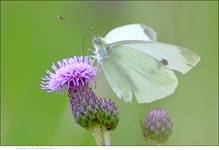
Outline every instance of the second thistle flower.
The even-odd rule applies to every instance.
[[[142,123],[142,127],[144,136],[148,139],[152,139],[150,140],[157,142],[155,143],[161,144],[165,143],[171,134],[172,132],[172,123],[171,119],[169,115],[164,109],[158,108],[159,109],[154,109],[149,112],[147,117],[144,123]]]

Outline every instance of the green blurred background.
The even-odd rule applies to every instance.
[[[177,73],[179,80],[179,86],[174,94],[164,99],[153,103],[145,104],[138,104],[135,102],[127,104],[115,97],[102,73],[97,80],[97,87],[96,91],[98,95],[112,98],[118,105],[120,113],[120,122],[117,128],[112,134],[112,145],[150,145],[154,143],[145,140],[139,127],[139,120],[143,120],[150,109],[158,107],[164,107],[170,114],[174,123],[173,133],[166,144],[169,145],[214,145],[218,144],[218,2],[143,2],[126,1],[122,2],[109,1],[103,2],[98,1],[74,2],[67,1],[65,2],[35,2],[12,2],[1,1],[1,145],[95,145],[95,142],[90,133],[79,126],[74,122],[66,94],[50,94],[40,89],[41,77],[45,76],[45,70],[50,67],[51,63],[64,58],[82,54],[82,41],[84,34],[76,28],[70,25],[57,20],[57,15],[62,15],[88,27],[93,26],[95,30],[99,35],[103,36],[113,28],[123,24],[134,23],[142,23],[154,28],[158,35],[159,41],[176,44],[189,48],[201,56],[201,61],[194,69],[185,75]],[[90,47],[91,43],[87,39],[86,48]]]

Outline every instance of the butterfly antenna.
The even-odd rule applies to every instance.
[[[87,33],[84,37],[83,35],[83,56],[85,56],[85,41],[88,36],[89,38],[89,35]]]
[[[69,19],[67,19],[62,16],[58,16],[58,20],[59,19],[63,21],[67,22],[71,24],[84,31],[87,33],[92,34],[90,35],[95,35],[93,31],[92,32],[93,28],[92,26],[91,29],[91,30],[81,25],[76,23]]]

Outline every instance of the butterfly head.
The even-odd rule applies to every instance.
[[[101,49],[107,47],[107,45],[103,38],[99,36],[94,36],[92,40],[93,45],[95,49]]]
[[[109,45],[105,42],[103,38],[98,36],[94,36],[96,37],[93,37],[92,41],[94,49],[92,53],[93,53],[92,57],[95,59],[98,64],[102,65],[103,61],[107,59],[108,57],[108,52],[107,54],[108,47]]]

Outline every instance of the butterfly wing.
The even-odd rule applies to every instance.
[[[155,31],[151,28],[147,26],[140,24],[128,24],[130,25],[126,25],[118,27],[112,30],[105,36],[104,40],[109,44],[121,41],[130,40],[134,40],[151,41],[155,41],[157,40],[157,36]]]
[[[185,48],[179,47],[174,45],[161,43],[155,42],[141,42],[143,41],[138,42],[134,41],[135,42],[127,42],[126,40],[126,45],[124,42],[124,45],[134,49],[139,50],[145,53],[146,53],[159,61],[163,62],[166,66],[167,67],[170,69],[178,71],[184,74],[186,73],[199,62],[200,58],[198,55],[189,50]]]
[[[120,70],[120,66],[118,66],[115,59],[113,58],[109,59],[104,63],[104,65],[103,70],[106,78],[107,78],[109,84],[114,92],[120,99],[124,99],[125,102],[130,102],[132,99],[133,94],[132,93],[132,89],[130,84],[129,83],[128,79],[124,77],[125,73]]]
[[[130,102],[134,94],[136,98],[139,103],[145,103],[152,102],[159,99],[163,98],[169,95],[174,92],[178,84],[177,79],[173,71],[169,69],[163,64],[147,54],[143,52],[127,46],[123,45],[118,45],[110,48],[109,51],[109,59],[104,62],[103,70],[106,77],[111,87],[118,97],[123,99],[126,102]]]

